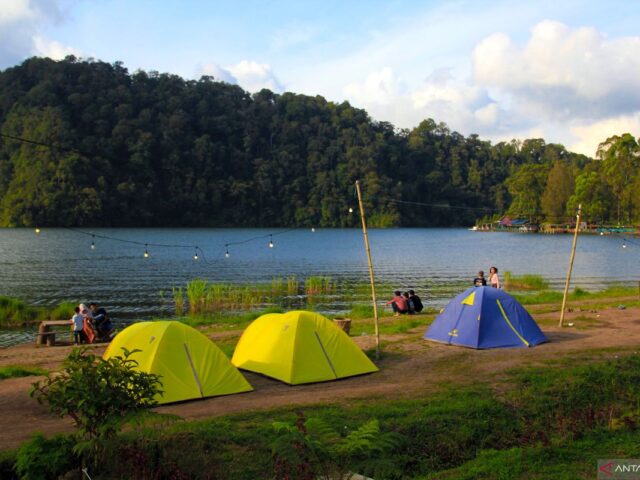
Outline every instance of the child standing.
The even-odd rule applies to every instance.
[[[77,305],[74,309],[75,313],[70,321],[72,325],[74,337],[74,344],[79,345],[82,341],[83,337],[84,317],[80,313],[80,309]]]

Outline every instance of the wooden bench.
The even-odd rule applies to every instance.
[[[70,327],[70,320],[47,320],[41,322],[36,337],[36,344],[39,345],[55,346],[55,338],[56,332],[51,331],[51,327],[56,326],[63,326]]]

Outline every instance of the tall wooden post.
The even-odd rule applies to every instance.
[[[574,260],[577,243],[577,240],[580,222],[581,212],[581,204],[579,204],[577,213],[576,218],[576,223],[571,253],[569,266],[565,286],[560,317],[559,323],[559,327],[563,327],[563,323],[568,293]]]
[[[356,180],[355,184],[358,198],[360,214],[367,257],[370,278],[372,299],[374,315],[376,349],[376,359],[379,359],[380,347],[379,329],[378,320],[377,301],[376,297],[374,273],[369,244],[366,223],[361,193],[359,180]]]

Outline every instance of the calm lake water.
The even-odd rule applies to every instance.
[[[369,281],[362,231],[356,229],[296,230],[273,236],[274,248],[268,248],[269,235],[283,230],[231,229],[94,229],[93,233],[145,243],[198,245],[204,252],[196,262],[193,258],[194,248],[149,247],[150,258],[143,258],[144,246],[95,238],[96,249],[90,249],[92,238],[66,229],[43,229],[39,236],[30,229],[0,229],[0,295],[15,296],[37,305],[53,305],[65,300],[97,301],[106,307],[114,317],[126,320],[173,314],[171,302],[161,300],[160,291],[170,292],[172,287],[183,286],[191,279],[202,278],[217,282],[255,283],[295,274],[300,279],[313,275],[326,275],[338,280]],[[572,239],[570,235],[546,235],[476,232],[460,229],[385,229],[369,231],[369,235],[376,276],[379,281],[399,288],[412,287],[432,306],[444,305],[453,294],[468,285],[477,271],[495,264],[502,272],[509,270],[515,274],[532,273],[544,275],[554,287],[562,287],[566,273]],[[638,284],[640,248],[634,244],[623,250],[620,236],[585,236],[579,238],[572,285],[590,289],[599,289],[610,283]],[[349,308],[337,295],[331,303],[320,306],[319,310],[338,311]],[[267,237],[228,247],[230,256],[225,258],[225,244],[265,235]],[[385,300],[391,292],[379,291],[378,297]]]

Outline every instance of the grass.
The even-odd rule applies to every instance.
[[[549,283],[545,278],[540,275],[530,274],[524,274],[520,276],[514,276],[510,271],[506,271],[504,275],[504,286],[510,290],[541,290],[548,289]]]
[[[507,389],[498,393],[480,378],[475,386],[454,385],[448,389],[444,378],[439,392],[417,398],[396,400],[374,397],[329,405],[303,407],[306,418],[317,418],[345,436],[373,418],[379,421],[382,432],[394,434],[394,446],[379,452],[377,472],[367,471],[367,464],[357,463],[348,466],[356,471],[376,478],[469,479],[521,479],[544,478],[569,479],[594,478],[596,458],[630,458],[640,454],[640,355],[632,354],[613,360],[592,362],[584,367],[567,364],[514,370],[508,373]],[[242,479],[271,478],[273,470],[272,444],[277,436],[270,424],[275,421],[294,422],[299,407],[291,406],[272,410],[243,413],[194,422],[184,422],[140,428],[120,434],[109,462],[104,462],[103,478],[219,478]]]
[[[67,301],[63,302],[53,308],[47,307],[36,307],[27,305],[24,301],[12,297],[0,296],[0,327],[8,327],[21,326],[26,324],[49,319],[55,320],[62,319],[70,319],[73,314],[73,309],[78,303]]]
[[[15,365],[6,366],[0,367],[0,380],[11,378],[23,377],[28,376],[39,376],[46,375],[47,371],[38,367],[26,366]]]

